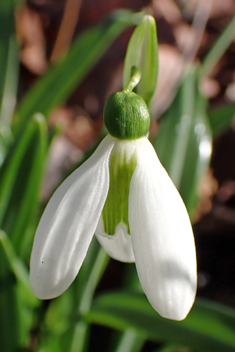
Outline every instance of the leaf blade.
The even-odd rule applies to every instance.
[[[233,352],[235,347],[235,337],[234,333],[235,319],[235,312],[224,307],[215,305],[203,300],[197,300],[189,315],[184,321],[178,322],[165,319],[159,316],[153,309],[142,294],[126,292],[118,292],[104,294],[95,299],[91,311],[87,314],[86,319],[92,323],[96,323],[123,330],[131,326],[139,333],[139,335],[154,341],[178,343],[190,347],[199,352],[206,352],[210,351],[219,352]]]

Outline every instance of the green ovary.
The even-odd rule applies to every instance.
[[[129,142],[117,142],[111,155],[109,168],[110,172],[110,182],[108,195],[103,210],[102,215],[104,226],[104,230],[106,234],[111,235],[115,235],[116,226],[122,221],[127,227],[127,231],[130,235],[129,223],[128,218],[128,203],[130,183],[132,176],[137,164],[135,153],[135,148],[131,147],[128,151],[128,145],[125,144]]]

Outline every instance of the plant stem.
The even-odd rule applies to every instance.
[[[138,67],[134,66],[133,65],[131,72],[131,76],[129,81],[123,90],[123,92],[132,92],[135,87],[136,87],[139,82],[141,78],[141,71]]]
[[[89,259],[93,264],[90,272],[87,279],[87,274],[83,279],[84,284],[85,282],[85,286],[83,290],[78,309],[78,313],[79,317],[81,317],[74,327],[72,341],[71,345],[70,352],[83,352],[86,350],[87,340],[89,325],[83,318],[89,310],[90,308],[95,290],[106,268],[109,261],[109,257],[102,247],[100,247],[96,256],[95,261],[93,255],[90,254]]]

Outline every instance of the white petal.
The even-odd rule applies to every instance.
[[[116,226],[116,230],[114,235],[109,235],[104,232],[104,228],[103,224],[102,215],[101,216],[97,228],[95,232],[97,238],[99,242],[108,254],[113,258],[120,261],[125,262],[135,262],[132,246],[131,236],[127,232],[127,226],[122,222]]]
[[[177,320],[184,319],[194,302],[196,289],[196,259],[194,239],[189,218],[186,209],[180,196],[165,170],[160,163],[152,146],[146,138],[136,141],[137,155],[138,163],[133,175],[130,186],[129,203],[129,218],[130,230],[133,246],[138,274],[142,287],[145,292],[148,299],[154,308],[164,317]]]
[[[108,135],[101,143],[93,155],[80,167],[69,176],[55,192],[49,202],[40,221],[35,237],[31,258],[30,269],[30,279],[32,287],[35,293],[39,298],[46,299],[56,297],[66,290],[75,278],[85,257],[86,253],[95,230],[106,199],[109,185],[109,157],[114,144],[114,139]]]

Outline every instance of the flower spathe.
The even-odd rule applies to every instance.
[[[159,161],[155,151],[146,137],[129,140],[120,140],[109,135],[104,138],[92,156],[66,179],[53,195],[46,208],[40,222],[36,233],[31,257],[30,270],[30,281],[36,296],[42,299],[48,299],[58,296],[68,288],[75,278],[85,257],[94,233],[101,244],[110,255],[116,259],[129,262],[135,261],[138,274],[142,287],[150,303],[157,312],[164,317],[177,320],[183,320],[188,313],[195,299],[196,285],[196,260],[194,239],[189,218],[182,200],[171,180]],[[126,156],[117,161],[117,170],[120,165],[127,171],[131,169],[128,186],[124,185],[120,182],[120,189],[125,186],[127,200],[122,214],[122,202],[118,209],[120,219],[114,220],[109,212],[108,204],[112,204],[109,193],[113,183],[112,174],[114,174],[112,160],[119,155]],[[109,217],[114,233],[106,233]],[[117,176],[114,182],[119,182]]]

